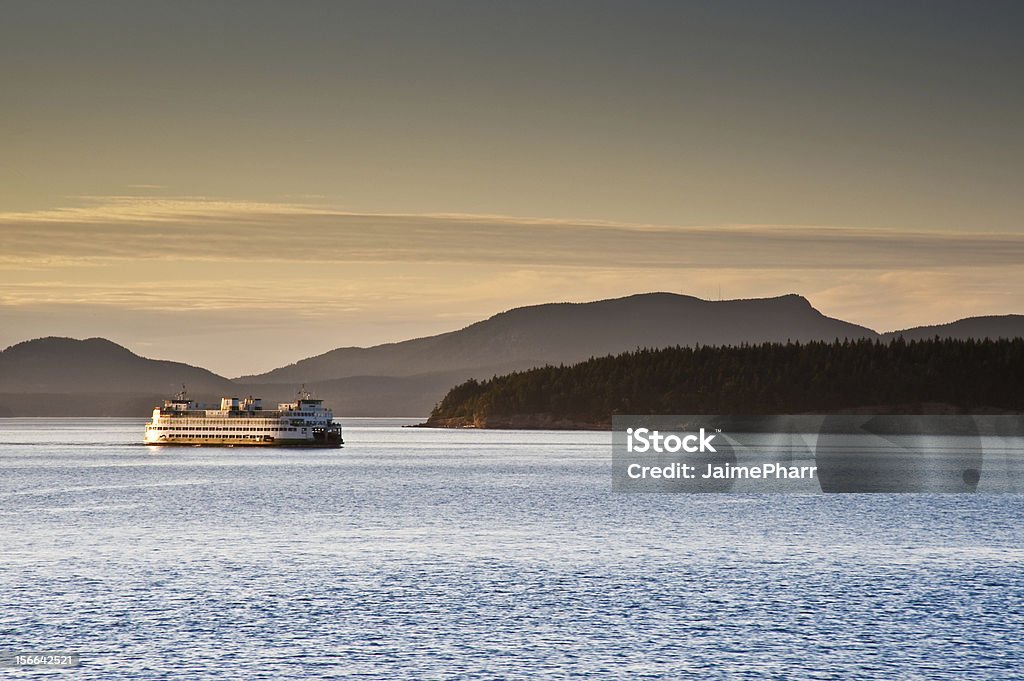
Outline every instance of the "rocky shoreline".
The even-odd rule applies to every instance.
[[[526,430],[594,430],[607,431],[611,430],[611,420],[603,421],[581,420],[554,416],[544,413],[524,414],[448,418],[444,419],[431,419],[415,427],[461,429],[503,429]]]
[[[530,413],[528,414],[494,415],[440,419],[430,418],[426,422],[409,427],[452,429],[556,430],[590,430],[611,431],[611,418],[604,420],[559,417],[546,413]],[[947,403],[913,403],[876,405],[839,409],[826,412],[805,412],[806,416],[851,415],[974,415],[1020,415],[1019,411],[988,407],[966,410]]]

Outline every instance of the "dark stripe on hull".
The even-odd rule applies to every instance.
[[[190,441],[186,440],[173,440],[175,441],[145,442],[146,446],[194,446],[245,447],[274,447],[297,448],[339,448],[344,444],[342,439],[334,442],[314,441],[246,441],[242,440],[234,441],[211,440],[207,441],[199,440]]]

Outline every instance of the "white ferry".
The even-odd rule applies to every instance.
[[[343,445],[341,425],[333,423],[333,412],[322,405],[322,400],[310,398],[309,393],[302,391],[295,402],[280,403],[276,410],[265,410],[259,398],[222,397],[219,409],[186,398],[186,394],[184,390],[173,399],[164,401],[163,406],[154,408],[151,422],[146,425],[145,445],[287,446],[336,447]]]

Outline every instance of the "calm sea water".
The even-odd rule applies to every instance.
[[[402,428],[396,420],[346,420],[346,448],[335,451],[188,448],[148,449],[140,444],[143,420],[85,419],[0,419],[0,648],[80,652],[82,666],[68,671],[0,670],[13,678],[53,675],[83,679],[476,678],[875,678],[880,679],[1021,678],[1024,663],[1024,497],[1016,495],[634,495],[611,493],[609,433],[439,431]]]

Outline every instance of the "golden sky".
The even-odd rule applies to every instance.
[[[453,329],[516,305],[666,290],[713,299],[800,293],[825,313],[884,330],[984,314],[1024,312],[1024,155],[1020,3],[790,3],[718,2],[468,3],[310,2],[298,4],[10,2],[0,23],[0,85],[4,106],[0,146],[0,346],[41,335],[106,336],[144,355],[187,361],[230,375],[265,370],[333,347],[393,341]]]

